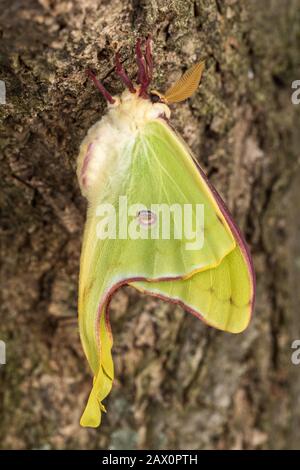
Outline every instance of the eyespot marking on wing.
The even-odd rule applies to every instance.
[[[137,213],[137,218],[140,225],[145,226],[151,226],[155,224],[157,220],[157,217],[155,213],[149,210],[142,210]]]

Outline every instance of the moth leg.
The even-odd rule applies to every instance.
[[[129,90],[131,93],[135,93],[136,91],[132,83],[125,70],[120,61],[119,55],[118,51],[115,56],[115,67],[116,73],[120,78],[125,85]]]
[[[138,67],[138,75],[137,80],[140,85],[141,85],[139,95],[143,97],[143,98],[147,98],[147,89],[150,83],[150,79],[147,72],[147,64],[141,48],[141,40],[139,37],[136,44],[135,52],[136,50],[136,59]]]
[[[87,69],[86,72],[87,75],[91,78],[95,85],[106,100],[111,104],[115,103],[115,100],[105,88],[102,83],[98,80],[93,72],[89,69]]]
[[[152,39],[151,35],[149,35],[146,41],[145,60],[146,60],[147,68],[147,72],[149,83],[151,82],[153,74],[153,64],[152,45]]]

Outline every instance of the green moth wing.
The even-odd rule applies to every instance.
[[[187,309],[210,325],[222,330],[237,333],[243,331],[249,323],[253,309],[255,284],[254,272],[250,255],[245,242],[227,210],[225,205],[216,191],[209,183],[204,173],[181,138],[166,124],[162,122],[151,125],[154,139],[158,141],[158,136],[155,137],[155,132],[161,135],[159,145],[152,144],[152,148],[156,148],[159,155],[167,153],[165,146],[173,147],[176,158],[180,157],[192,163],[199,182],[199,190],[208,192],[212,201],[216,203],[224,218],[218,217],[221,223],[226,222],[229,230],[233,236],[236,244],[233,250],[223,257],[218,265],[204,270],[200,270],[193,275],[173,281],[153,282],[135,282],[130,284],[142,292],[158,296],[167,300],[172,300]],[[223,239],[218,236],[216,240],[216,245],[223,244]],[[205,234],[207,238],[211,238],[211,232],[206,229]]]
[[[195,161],[187,147],[163,119],[153,119],[143,125],[133,139],[129,139],[124,145],[121,154],[117,156],[103,187],[90,198],[81,259],[79,297],[79,320],[82,343],[95,377],[88,403],[81,420],[82,426],[99,426],[103,408],[102,401],[110,391],[114,374],[111,354],[112,342],[107,306],[112,293],[123,284],[130,284],[138,290],[178,303],[214,327],[236,333],[245,329],[249,322],[254,302],[254,275],[251,260],[244,241],[219,196],[209,184],[204,174]],[[184,206],[185,204],[200,205],[204,208],[203,244],[201,249],[186,249],[192,241],[182,230],[182,220],[177,220],[175,211],[171,213],[171,235],[169,239],[149,238],[149,229],[153,226],[143,222],[149,212],[151,218],[159,216],[150,208],[162,205],[169,207]],[[122,220],[122,198],[125,194],[127,206],[134,209],[131,215],[131,228],[133,233],[144,238],[131,239],[127,233],[118,233],[113,220]],[[105,224],[99,225],[99,206],[114,208],[113,213],[106,212]],[[102,238],[96,235],[97,231],[103,235],[105,230],[116,237]],[[181,230],[181,237],[176,238],[176,232]],[[166,215],[162,211],[160,221]]]

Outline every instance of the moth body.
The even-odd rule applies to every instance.
[[[81,145],[77,163],[77,174],[82,194],[92,203],[95,192],[98,195],[101,189],[112,175],[117,175],[130,164],[128,153],[124,149],[129,148],[133,145],[138,134],[143,128],[147,122],[161,117],[169,119],[170,115],[170,109],[166,104],[159,102],[152,103],[151,101],[140,97],[138,92],[132,94],[129,90],[125,90],[120,96],[114,98],[114,104],[109,104],[107,113],[90,128]]]

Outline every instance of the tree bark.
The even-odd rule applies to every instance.
[[[197,449],[300,448],[300,370],[291,364],[291,342],[300,337],[299,290],[299,160],[299,108],[291,103],[291,82],[299,78],[300,1],[176,0],[72,0],[2,0],[1,25],[1,79],[5,81],[7,92],[6,105],[0,105],[2,162],[1,175],[3,201],[2,234],[2,309],[0,339],[7,341],[7,364],[1,367],[0,440],[2,448]],[[91,376],[80,344],[77,325],[77,285],[80,251],[86,204],[80,193],[75,172],[78,148],[89,127],[105,113],[106,104],[83,73],[86,67],[92,67],[113,94],[121,92],[122,86],[113,72],[115,50],[119,49],[129,74],[135,75],[134,46],[136,37],[153,34],[155,59],[154,88],[163,91],[178,77],[184,68],[203,58],[207,64],[199,91],[189,101],[172,107],[172,122],[188,143],[228,205],[251,247],[257,276],[257,298],[255,314],[250,327],[239,336],[213,330],[179,308],[124,287],[117,292],[111,304],[116,378],[100,431],[80,428],[79,419],[91,386]]]

